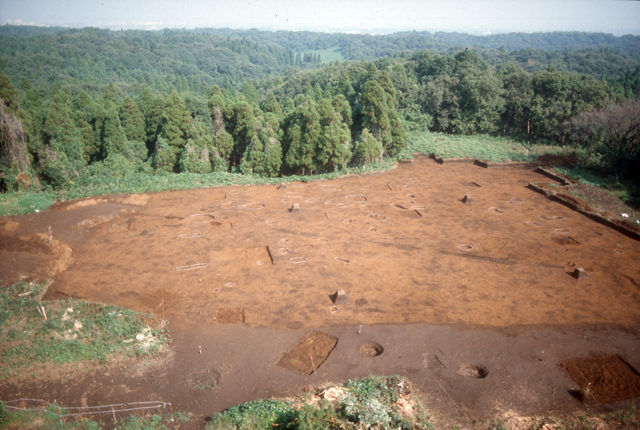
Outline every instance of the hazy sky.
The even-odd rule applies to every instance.
[[[612,33],[616,35],[629,34],[640,34],[640,1],[582,0],[475,0],[324,0],[242,0],[0,0],[0,23],[80,27],[89,26],[108,28],[140,28],[145,29],[206,27],[255,28],[273,30],[290,30],[384,32],[409,30],[452,31],[475,33],[558,31],[583,31]]]

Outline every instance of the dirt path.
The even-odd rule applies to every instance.
[[[173,329],[175,354],[161,369],[141,376],[109,368],[109,375],[87,375],[65,394],[70,400],[82,391],[85,398],[103,402],[130,396],[157,396],[204,415],[252,398],[288,393],[323,380],[341,380],[376,373],[403,373],[412,378],[435,406],[472,419],[498,413],[536,413],[584,407],[567,393],[573,383],[559,367],[560,361],[602,354],[617,355],[640,370],[637,329],[640,322],[640,249],[637,242],[526,188],[543,176],[523,168],[484,169],[474,165],[442,165],[421,157],[384,175],[287,185],[286,189],[269,186],[223,188],[152,194],[147,198],[119,196],[58,204],[43,213],[11,218],[0,235],[0,279],[11,281],[55,274],[46,299],[74,297],[121,305],[140,311],[159,313],[161,303]],[[317,378],[292,374],[275,365],[281,355],[305,334],[319,327],[339,340]],[[376,358],[360,357],[356,348],[365,337],[384,345],[384,353]],[[463,364],[480,364],[490,370],[485,379],[466,378],[456,373]],[[193,388],[199,375],[220,377],[215,389]],[[42,391],[63,395],[62,386],[23,386],[20,393]],[[341,288],[348,294],[351,303],[334,305],[330,296]],[[15,396],[17,387],[6,382],[0,388],[3,398]],[[570,274],[578,267],[586,269],[588,279],[577,279]],[[297,202],[301,212],[288,211]],[[461,202],[469,194],[474,204]]]

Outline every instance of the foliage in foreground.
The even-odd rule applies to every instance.
[[[115,306],[98,304],[77,300],[42,302],[40,298],[46,284],[33,284],[21,282],[0,289],[0,376],[7,378],[36,363],[51,363],[55,365],[89,360],[104,361],[114,354],[130,357],[152,353],[159,350],[162,345],[168,342],[168,334],[163,328],[150,329],[147,323],[151,323],[152,316],[139,314],[133,311]],[[46,321],[42,313],[46,313]]]
[[[67,429],[78,430],[97,430],[106,426],[114,430],[165,430],[177,428],[183,422],[189,421],[191,414],[177,412],[173,414],[173,423],[171,414],[156,414],[142,417],[137,415],[121,416],[117,417],[117,421],[113,422],[106,416],[87,420],[76,417],[58,418],[59,409],[51,408],[50,413],[17,411],[8,410],[0,403],[0,427],[8,429],[37,428],[41,430]]]
[[[358,429],[363,428],[396,429],[432,428],[432,426],[427,420],[427,415],[413,405],[417,412],[401,414],[399,406],[395,403],[400,399],[406,399],[411,402],[409,382],[400,376],[379,377],[372,376],[368,378],[348,381],[344,386],[337,387],[345,393],[334,403],[315,397],[299,398],[291,400],[267,399],[253,401],[233,407],[213,416],[206,428],[207,430],[222,429],[271,429],[275,427],[289,429],[311,430],[316,429]]]

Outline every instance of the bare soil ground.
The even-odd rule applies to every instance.
[[[0,382],[0,398],[7,399],[25,395],[55,399],[69,405],[125,402],[159,398],[203,417],[234,404],[261,397],[292,394],[305,387],[372,374],[400,373],[410,377],[429,406],[460,425],[488,417],[615,408],[631,400],[586,404],[571,393],[582,388],[560,365],[575,359],[617,356],[633,369],[640,369],[640,249],[638,242],[526,187],[532,181],[550,180],[526,168],[484,169],[471,164],[438,164],[431,159],[419,158],[386,174],[275,186],[236,187],[151,194],[133,199],[123,196],[58,203],[43,213],[0,219],[0,279],[7,283],[22,279],[54,278],[45,299],[82,298],[164,315],[171,323],[173,353],[154,363],[106,365],[75,376],[68,382],[21,379]],[[294,373],[276,363],[314,329],[338,340],[324,362]],[[332,295],[342,289],[349,297],[349,304],[334,304]],[[575,268],[585,268],[589,279],[572,277]],[[367,342],[383,347],[374,354]],[[474,204],[461,202],[469,194]],[[289,211],[297,203],[301,211]]]

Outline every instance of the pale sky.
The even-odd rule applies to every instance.
[[[208,0],[0,0],[0,24],[15,24],[80,27],[160,29],[165,28],[225,27],[237,29],[257,28],[267,30],[306,30],[332,32],[388,33],[398,31],[453,31],[480,34],[516,32],[579,31],[611,33],[615,35],[640,34],[640,1],[578,0],[399,0]]]

